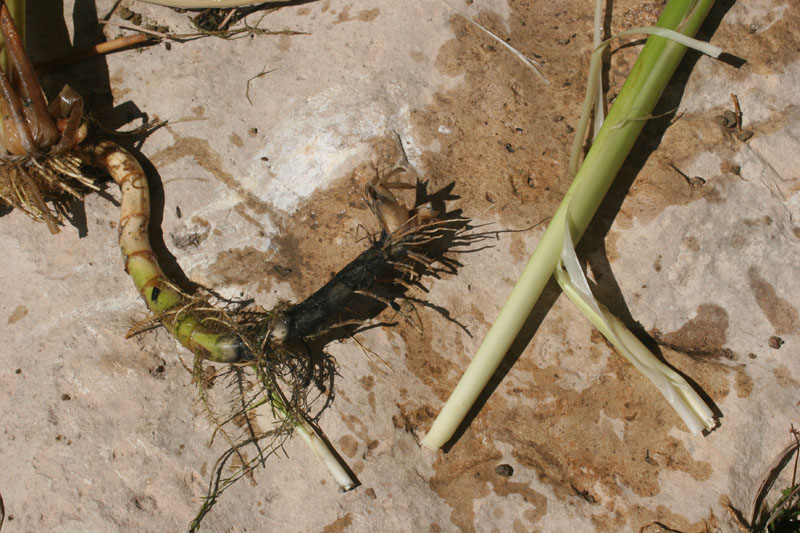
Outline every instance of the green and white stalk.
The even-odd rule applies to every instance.
[[[673,32],[682,34],[681,39],[694,36],[713,4],[713,0],[669,0],[655,26],[672,31],[665,34],[650,27],[640,33],[651,34],[583,162],[563,200],[501,311],[467,369],[422,442],[425,447],[435,450],[444,445],[454,434],[496,370],[527,319],[546,284],[560,265],[566,231],[577,242],[585,231],[681,60],[688,44],[693,45],[698,41],[676,42]],[[578,155],[583,144],[589,113],[595,99],[602,47],[607,46],[607,40],[593,55],[584,113],[576,132]],[[710,423],[705,409],[687,403],[683,413],[696,412],[697,421],[688,424],[693,431]],[[633,335],[616,327],[618,321],[606,318],[606,322],[616,325],[610,330],[629,344],[633,344]],[[678,394],[675,403],[687,402],[683,394]],[[659,373],[663,368],[651,365]],[[572,160],[576,164],[579,158],[573,155]],[[720,54],[716,46],[712,53]],[[625,34],[641,31],[633,29]]]
[[[328,468],[329,472],[336,482],[341,491],[348,491],[352,489],[356,486],[356,482],[329,445],[306,420],[303,419],[294,421],[294,430],[310,448],[315,454]]]

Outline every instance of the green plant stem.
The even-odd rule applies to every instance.
[[[328,443],[324,437],[308,420],[302,412],[287,408],[288,403],[286,398],[280,390],[274,380],[257,367],[254,367],[260,382],[264,385],[265,395],[273,411],[273,415],[288,421],[296,432],[315,454],[326,466],[342,492],[351,490],[357,486],[358,482],[353,478],[343,462]]]
[[[646,117],[650,115],[686,51],[686,46],[659,36],[651,36],[639,56],[573,182],[554,216],[553,221],[565,220],[575,243],[583,234],[644,126]],[[424,446],[432,450],[438,449],[451,438],[501,362],[529,315],[556,267],[561,253],[564,231],[564,225],[553,223],[547,228],[507,301],[466,371],[422,442]],[[713,0],[671,0],[665,7],[656,26],[675,30],[685,35],[694,36],[713,4]]]
[[[601,47],[602,41],[602,28],[603,6],[604,2],[600,1],[595,1],[595,6],[593,36],[593,45],[595,52],[593,53],[592,62],[602,65],[602,51],[600,54],[599,60],[595,60],[597,50]],[[594,121],[593,130],[595,134],[601,129],[605,116],[605,111],[604,107],[605,103],[604,94],[602,90],[594,90]],[[594,77],[593,83],[598,89],[602,87],[602,72],[599,67],[593,75],[590,71],[589,75]],[[579,137],[583,139],[584,134],[579,129],[576,135],[576,141]],[[587,87],[587,95],[591,96],[592,94]]]

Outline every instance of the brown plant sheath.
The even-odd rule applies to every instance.
[[[0,95],[3,99],[2,106],[4,131],[3,136],[3,143],[9,153],[17,155],[38,153],[38,148],[33,138],[22,108],[21,101],[8,76],[0,71]]]
[[[60,135],[47,110],[47,104],[37,78],[26,53],[20,37],[7,8],[4,3],[0,8],[0,30],[3,36],[12,69],[19,78],[20,91],[28,103],[24,109],[28,124],[31,126],[30,132],[38,146],[49,146],[58,140]]]
[[[105,141],[92,145],[90,156],[94,165],[106,169],[121,189],[121,210],[119,228],[119,243],[125,263],[125,269],[131,277],[137,290],[151,310],[180,343],[202,359],[226,363],[236,362],[243,358],[244,350],[242,343],[235,334],[228,332],[215,332],[204,326],[202,319],[191,307],[191,299],[179,292],[169,281],[161,269],[150,244],[148,228],[150,215],[150,205],[149,190],[146,177],[140,165],[132,155],[114,143]]]

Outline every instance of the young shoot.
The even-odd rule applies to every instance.
[[[685,53],[687,46],[698,47],[690,37],[696,33],[711,7],[714,0],[669,0],[654,29],[632,30],[625,33],[650,33],[649,38],[601,128],[548,228],[542,236],[526,267],[470,364],[421,443],[434,451],[450,440],[498,367],[529,315],[550,277],[556,273],[564,287],[587,315],[632,362],[656,384],[693,433],[712,425],[711,411],[681,377],[644,350],[640,341],[599,305],[584,302],[585,292],[574,288],[584,274],[565,272],[560,265],[574,265],[564,250],[574,250],[571,242],[565,243],[566,235],[577,241],[583,234],[644,126],[642,118],[650,116],[659,98]],[[593,54],[587,94],[570,165],[577,166],[592,106],[597,102],[596,92],[600,90],[598,74],[605,40]]]
[[[569,298],[616,349],[622,355],[638,370],[653,383],[681,418],[692,433],[697,434],[714,426],[714,414],[697,393],[682,376],[660,361],[625,325],[594,298],[575,251],[567,224],[565,220],[558,223],[564,229],[564,236],[561,257],[555,271],[555,277],[562,290]]]

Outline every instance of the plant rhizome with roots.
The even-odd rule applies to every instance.
[[[0,72],[0,108],[2,115],[0,170],[0,201],[46,223],[52,233],[58,232],[72,198],[81,199],[86,191],[98,188],[83,170],[91,166],[107,172],[121,189],[119,242],[126,270],[153,317],[132,327],[129,336],[160,324],[194,355],[193,378],[198,387],[200,400],[215,427],[214,435],[222,435],[230,448],[217,461],[203,505],[189,529],[196,530],[221,493],[231,484],[264,462],[292,434],[299,434],[326,465],[341,490],[349,490],[358,484],[315,423],[332,396],[335,365],[323,350],[329,341],[350,337],[386,307],[408,317],[407,307],[395,303],[410,289],[421,286],[423,276],[455,271],[461,265],[452,257],[461,248],[493,235],[470,233],[469,221],[456,212],[447,214],[444,204],[450,189],[428,197],[424,185],[389,181],[404,172],[417,176],[411,169],[402,167],[377,175],[366,186],[365,199],[380,223],[381,230],[370,237],[370,246],[315,293],[296,305],[283,302],[269,311],[251,304],[223,301],[208,290],[189,294],[170,281],[160,267],[149,240],[150,200],[147,178],[135,157],[113,142],[90,138],[81,97],[67,86],[48,104],[7,7],[0,1],[0,25],[8,58],[6,72]],[[408,209],[391,190],[406,187],[417,191],[414,206]],[[266,431],[259,426],[258,410],[270,412],[275,421]],[[309,398],[312,393],[326,397],[316,414],[310,413]],[[220,410],[212,400],[222,388],[226,403]],[[211,391],[214,383],[225,383]]]

